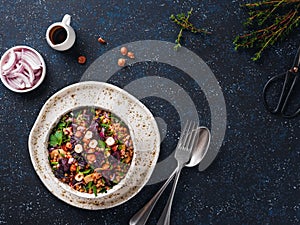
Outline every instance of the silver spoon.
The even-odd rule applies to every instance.
[[[193,167],[200,163],[206,154],[209,146],[211,137],[210,132],[207,127],[199,127],[198,130],[198,142],[194,149],[192,151],[189,162],[184,166],[186,167]],[[130,220],[129,224],[132,225],[145,225],[156,203],[165,189],[173,178],[177,170],[174,170],[173,172],[168,179],[157,193],[152,197],[150,201],[133,216]]]

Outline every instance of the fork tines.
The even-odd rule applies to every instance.
[[[197,126],[196,122],[191,121],[187,121],[187,122],[185,125],[178,144],[182,149],[183,150],[189,152],[191,151],[196,140],[198,132],[197,131]]]

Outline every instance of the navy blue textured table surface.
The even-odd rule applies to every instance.
[[[292,119],[285,119],[272,115],[265,110],[262,100],[262,90],[266,81],[272,76],[285,71],[292,64],[300,39],[299,29],[284,40],[267,50],[260,61],[256,62],[251,61],[252,51],[235,51],[232,42],[235,36],[243,32],[242,21],[247,17],[246,11],[240,7],[241,1],[230,0],[176,1],[139,1],[135,0],[117,1],[66,1],[22,0],[16,1],[0,0],[1,5],[0,44],[0,55],[14,45],[28,45],[39,51],[44,58],[47,66],[47,73],[44,82],[34,91],[24,94],[16,94],[0,84],[0,100],[1,104],[0,117],[1,127],[0,150],[0,189],[1,195],[0,224],[127,224],[132,215],[146,203],[156,192],[162,183],[147,185],[134,197],[124,204],[110,209],[91,211],[73,207],[60,200],[50,193],[39,179],[31,163],[27,145],[28,136],[40,110],[47,99],[59,90],[68,85],[79,82],[86,69],[99,57],[109,50],[130,42],[142,40],[158,40],[172,42],[176,39],[179,27],[170,21],[169,16],[173,13],[187,12],[192,6],[194,10],[191,20],[197,25],[213,32],[209,35],[195,34],[184,32],[183,45],[203,59],[216,76],[225,98],[227,111],[227,128],[225,137],[218,156],[209,168],[200,173],[196,168],[183,169],[173,206],[171,224],[300,224],[300,128],[299,117]],[[170,104],[157,98],[146,98],[141,101],[157,116],[164,118],[168,128],[166,139],[162,144],[159,161],[163,160],[174,149],[178,135],[178,116]],[[52,23],[61,20],[66,12],[72,16],[72,25],[77,35],[75,46],[66,52],[57,52],[48,46],[45,39],[46,28]],[[166,73],[166,77],[171,76],[175,70],[177,74],[173,81],[182,82],[180,74],[176,69],[154,63],[141,63],[129,69],[123,68],[109,81],[119,86],[123,86],[140,74],[155,75]],[[163,196],[148,223],[155,224],[167,199],[167,194]],[[201,112],[203,125],[210,126],[209,109],[205,103]],[[81,55],[86,56],[87,62],[83,65],[77,63],[77,57]],[[101,36],[107,40],[107,45],[102,45],[96,40]],[[187,84],[186,88],[193,98],[193,84]]]

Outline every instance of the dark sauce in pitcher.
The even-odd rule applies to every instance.
[[[49,34],[50,35],[50,39],[52,43],[56,45],[59,44],[63,43],[67,38],[67,32],[64,27],[58,26],[56,26],[52,28]]]

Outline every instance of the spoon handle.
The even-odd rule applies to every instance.
[[[183,167],[181,166],[176,169],[176,174],[175,181],[174,181],[172,189],[167,202],[163,211],[161,215],[157,224],[158,225],[169,225],[170,223],[170,221],[171,209],[174,196],[177,185],[181,171],[181,170]]]
[[[173,172],[168,179],[157,193],[153,196],[150,201],[134,215],[130,220],[129,224],[132,225],[142,225],[146,224],[147,221],[156,203],[165,189],[173,178],[177,170],[174,170]]]

